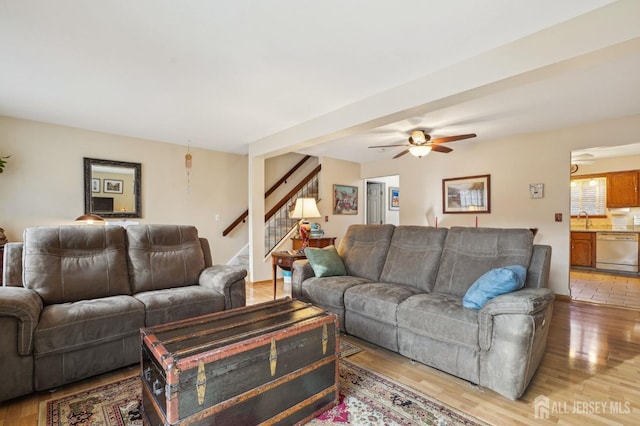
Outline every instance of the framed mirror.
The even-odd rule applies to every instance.
[[[84,158],[85,213],[91,213],[106,218],[141,218],[141,163],[135,163],[89,158]]]

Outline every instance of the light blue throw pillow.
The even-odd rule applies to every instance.
[[[346,271],[345,266],[334,245],[331,245],[324,248],[313,248],[309,247],[305,248],[304,252],[313,270],[316,277],[341,276],[346,275]]]
[[[520,289],[524,286],[527,271],[523,266],[517,265],[493,269],[487,272],[477,279],[467,291],[463,298],[463,307],[479,310],[490,300],[496,296],[514,291]]]

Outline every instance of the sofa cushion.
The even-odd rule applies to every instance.
[[[145,306],[145,324],[147,327],[216,312],[225,310],[225,299],[224,294],[209,288],[193,285],[195,286],[182,287],[137,293],[133,296]]]
[[[178,225],[136,225],[127,227],[129,274],[133,293],[198,284],[199,275],[205,267],[205,259],[196,228],[192,226]]]
[[[117,226],[77,226],[70,225],[55,227],[37,227],[27,228],[24,232],[23,265],[23,285],[37,292],[46,305],[112,296],[131,294],[128,279],[124,228]]]
[[[410,297],[399,305],[397,312],[398,327],[406,329],[414,333],[437,340],[464,346],[475,349],[479,347],[479,340],[478,311],[463,308],[461,298],[447,294],[433,293],[424,293]]]
[[[409,286],[387,283],[368,283],[355,286],[346,290],[344,297],[344,304],[347,311],[352,311],[376,321],[380,321],[389,324],[396,325],[397,321],[396,316],[396,312],[398,305],[409,297],[421,292],[419,289]],[[350,331],[347,323],[347,331],[351,333]]]
[[[433,292],[450,294],[462,298],[471,285],[482,275],[492,269],[512,265],[519,265],[528,268],[533,248],[533,234],[527,229],[510,229],[476,228],[453,227],[448,232]]]
[[[442,251],[447,233],[447,229],[421,226],[397,226],[394,231],[380,280],[381,282],[385,282],[408,285],[418,288],[424,291],[431,291],[435,283]]]
[[[113,296],[109,297],[46,306],[41,313],[40,320],[34,334],[34,351],[37,356],[42,356],[73,351],[97,344],[119,339],[125,336],[139,333],[139,329],[144,326],[144,305],[131,296]]]
[[[526,269],[519,265],[515,265],[506,267],[493,269],[479,277],[467,291],[463,298],[463,307],[473,309],[480,309],[490,300],[499,295],[511,292],[519,289],[524,286],[526,275]]]
[[[351,225],[342,239],[338,251],[344,263],[348,275],[364,278],[371,281],[378,281],[384,265],[391,239],[395,226],[387,224],[385,225]]]
[[[308,261],[312,268],[316,277],[342,276],[346,274],[346,270],[343,262],[337,252],[335,246],[331,245],[324,248],[317,248],[307,247],[304,251]]]
[[[319,278],[315,277],[305,280],[302,289],[301,299],[304,300],[312,301],[326,307],[331,307],[340,309],[344,309],[344,294],[347,289],[354,286],[369,282],[369,281],[363,278],[348,276],[335,276],[331,277]]]

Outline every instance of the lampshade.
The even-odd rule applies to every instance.
[[[409,152],[413,155],[419,158],[420,158],[427,155],[431,152],[431,148],[430,146],[422,145],[414,145],[409,148]]]
[[[291,214],[291,218],[301,219],[322,217],[317,207],[315,198],[297,198],[293,213]]]
[[[78,222],[84,222],[88,224],[92,224],[96,222],[100,222],[100,223],[104,222],[104,219],[100,216],[88,213],[89,214],[86,214],[82,215],[75,219]]]

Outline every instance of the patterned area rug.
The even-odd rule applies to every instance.
[[[308,423],[310,425],[360,425],[365,426],[424,425],[453,426],[462,425],[487,425],[479,420],[426,395],[420,394],[403,385],[388,378],[363,368],[346,359],[340,359],[340,404]]]
[[[340,357],[344,358],[355,354],[362,351],[363,350],[361,347],[351,343],[341,338],[340,339]]]
[[[420,394],[390,379],[362,368],[343,357],[362,351],[358,346],[342,341],[340,367],[340,376],[341,390],[340,404],[310,422],[311,425],[479,425],[485,424],[436,400]],[[41,402],[38,426],[142,426],[142,422],[140,410],[141,386],[138,375],[61,398]]]

